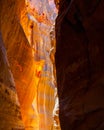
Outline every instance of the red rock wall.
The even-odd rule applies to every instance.
[[[74,0],[71,2],[67,0],[61,0],[60,5],[59,14],[56,21],[56,52],[55,56],[56,64],[56,69],[58,89],[59,99],[60,103],[59,105],[60,111],[59,113],[61,126],[62,130],[104,130],[104,19],[103,15],[104,9],[104,1],[102,0],[97,1],[91,0],[93,1],[85,0]]]

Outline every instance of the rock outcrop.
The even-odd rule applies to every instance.
[[[56,21],[56,52],[55,56],[56,62],[56,69],[58,89],[59,100],[59,104],[60,112],[59,111],[60,122],[62,130],[104,130],[104,35],[104,19],[103,15],[104,9],[104,0],[95,0],[97,1],[91,0],[61,0],[59,10],[59,14]]]

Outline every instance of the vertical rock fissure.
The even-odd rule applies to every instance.
[[[25,120],[26,129],[29,129],[26,127],[31,127],[31,129],[40,130],[56,130],[54,129],[60,130],[60,125],[58,117],[58,110],[59,112],[58,103],[58,98],[56,85],[55,72],[54,54],[55,52],[55,19],[57,15],[57,14],[54,3],[53,1],[43,0],[42,1],[32,0],[33,1],[26,0],[26,4],[28,23],[29,27],[28,25],[29,34],[27,33],[25,28],[24,27],[23,23],[21,23],[30,45],[32,49],[32,54],[33,56],[35,69],[34,70],[34,82],[36,82],[35,86],[34,86],[36,91],[34,92],[35,94],[31,103],[32,104],[33,114],[32,113],[33,118],[31,119],[33,123],[28,124],[26,123],[27,121]]]

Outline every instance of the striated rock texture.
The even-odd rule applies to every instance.
[[[18,103],[17,94],[15,89],[15,85],[12,73],[11,72],[7,56],[6,52],[2,38],[1,32],[0,34],[0,130],[10,130],[19,129],[24,130],[24,126],[23,126],[21,114],[20,109],[20,105]]]
[[[56,66],[57,82],[58,86],[59,104],[60,111],[59,114],[60,122],[62,130],[104,130],[104,19],[103,15],[104,9],[104,1],[102,0],[60,0],[59,14],[56,21],[56,55],[55,53]]]
[[[54,74],[55,73],[53,69],[54,59],[55,46],[54,27],[54,20],[56,16],[55,7],[54,2],[53,4],[51,0],[51,4],[48,0],[39,0],[37,3],[37,0],[32,0],[34,1],[27,1],[27,14],[30,21],[32,21],[31,24],[31,35],[29,44],[31,45],[33,52],[34,60],[36,68],[34,71],[35,73],[34,77],[36,82],[37,78],[38,80],[38,84],[35,86],[34,87],[36,88],[34,100],[33,100],[32,104],[34,112],[35,122],[34,128],[38,130],[41,130],[60,129],[59,124],[57,110],[58,108],[55,102],[55,100],[58,101],[56,96],[57,92],[55,81]],[[54,9],[53,11],[51,10]]]

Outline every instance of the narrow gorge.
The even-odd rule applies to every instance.
[[[55,48],[55,19],[57,15],[57,10],[54,1],[42,0],[39,1],[35,0],[31,1],[27,0],[18,1],[20,0],[0,0],[0,20],[1,42],[0,40],[1,48],[1,56],[0,62],[1,62],[0,66],[1,70],[0,74],[1,78],[1,94],[4,94],[1,97],[1,117],[2,124],[0,127],[0,129],[5,130],[19,130],[23,129],[28,130],[51,130],[56,129],[60,130],[60,125],[59,121],[58,116],[59,111],[57,90],[56,81],[55,62],[54,58]],[[3,98],[7,98],[10,102],[6,102]],[[8,103],[13,101],[13,106]],[[8,125],[4,124],[8,121]],[[8,84],[4,83],[7,82]]]
[[[104,0],[20,0],[0,0],[0,130],[104,130],[104,35],[104,19],[103,15],[104,9]]]

